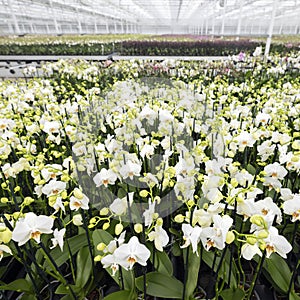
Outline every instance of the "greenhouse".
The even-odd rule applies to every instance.
[[[300,300],[300,0],[0,0],[0,300],[165,300]]]

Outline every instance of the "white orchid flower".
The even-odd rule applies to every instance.
[[[272,253],[275,252],[277,253],[284,258],[288,258],[286,254],[290,252],[292,249],[292,247],[285,237],[281,235],[279,235],[278,230],[278,229],[273,226],[269,228],[269,233],[268,237],[264,240],[266,244],[266,257],[269,258]]]
[[[71,210],[79,211],[77,210],[80,208],[86,210],[90,209],[89,208],[89,199],[85,194],[81,193],[82,195],[75,195],[70,197],[70,201],[69,205]]]
[[[126,213],[128,206],[127,200],[127,196],[123,197],[125,198],[119,199],[121,198],[116,198],[113,202],[109,207],[113,214],[117,215],[118,216],[124,215]],[[129,205],[131,206],[133,202],[133,198],[134,192],[130,192],[132,193],[128,193],[128,195]]]
[[[227,234],[231,226],[232,226],[233,220],[230,216],[226,215],[222,216],[218,215],[214,215],[213,218],[213,223],[214,223],[213,227],[209,227],[203,228],[200,238],[204,247],[208,250],[212,247],[215,247],[221,250],[224,249]]]
[[[285,214],[293,216],[292,217],[292,222],[294,222],[298,220],[300,220],[300,194],[295,194],[293,198],[284,202],[282,206]]]
[[[119,269],[118,261],[116,256],[113,254],[108,254],[101,259],[101,263],[102,263],[104,268],[110,268],[112,271],[112,276],[115,276],[115,274]]]
[[[123,231],[117,239],[116,238],[110,241],[108,245],[104,248],[103,252],[106,253],[114,253],[115,250],[125,242],[125,237],[126,231]]]
[[[280,224],[282,220],[282,214],[280,209],[273,201],[271,197],[267,197],[267,198],[255,202],[256,210],[257,208],[258,213],[263,215],[271,227],[273,221],[276,215],[276,223]]]
[[[150,232],[148,236],[150,241],[154,241],[155,248],[159,251],[163,252],[163,247],[164,247],[168,244],[169,240],[169,237],[167,233],[162,227],[162,226],[157,225],[159,226],[155,226],[155,230],[151,232]]]
[[[142,265],[142,266],[146,266],[151,253],[145,245],[141,244],[136,236],[132,236],[134,237],[131,237],[128,243],[125,243],[115,250],[114,255],[117,260],[118,264],[120,265],[127,270],[132,268],[135,263],[138,263]]]
[[[266,172],[266,177],[272,177],[273,179],[277,179],[281,180],[284,179],[288,172],[286,169],[277,162],[270,164],[264,167],[264,172]]]
[[[141,171],[141,165],[137,163],[133,163],[132,161],[129,161],[121,167],[119,171],[123,179],[125,179],[129,177],[131,179],[133,179],[133,176],[139,176]]]
[[[252,260],[252,259],[256,254],[260,256],[262,256],[262,253],[257,243],[253,244],[245,243],[241,248],[241,256],[247,260]]]
[[[12,251],[11,250],[8,246],[1,244],[0,245],[0,261],[1,261],[4,255],[4,252],[9,254],[12,255]]]
[[[40,238],[41,234],[46,233],[44,234],[49,234],[53,232],[52,230],[54,219],[50,217],[43,215],[38,216],[32,212],[30,212],[25,215],[25,217],[18,220],[14,229],[12,233],[12,239],[17,242],[19,246],[24,245],[28,240],[33,239],[38,243],[40,243]]]
[[[155,215],[155,206],[156,202],[154,201],[152,202],[150,198],[148,201],[149,208],[144,211],[143,216],[145,220],[145,226],[149,228],[152,223]]]
[[[60,247],[61,251],[63,251],[64,239],[63,240],[66,230],[65,228],[59,230],[56,228],[53,233],[54,237],[54,238],[51,239],[52,243],[52,246],[49,248],[52,249],[54,248],[58,245]]]
[[[48,183],[41,189],[42,193],[46,195],[47,197],[52,196],[58,195],[63,191],[66,189],[66,183],[61,181],[58,181],[54,179],[53,179]]]
[[[110,169],[108,170],[104,168],[102,170],[94,176],[93,180],[97,187],[104,185],[106,188],[108,185],[109,184],[114,184],[117,179],[117,175]]]
[[[200,237],[202,230],[202,228],[197,225],[194,227],[193,227],[189,224],[182,224],[182,230],[184,235],[183,236],[183,240],[185,241],[184,245],[181,246],[181,248],[185,248],[189,246],[191,243],[192,247],[193,253],[197,253],[198,256],[198,254],[197,250],[199,241],[200,241]]]

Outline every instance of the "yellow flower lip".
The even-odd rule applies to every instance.
[[[40,231],[35,231],[33,232],[32,232],[30,236],[31,236],[32,239],[38,239],[40,237],[41,233]]]

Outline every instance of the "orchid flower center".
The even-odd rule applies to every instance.
[[[31,238],[34,239],[38,239],[40,237],[41,233],[42,232],[36,231],[35,231],[31,233]]]

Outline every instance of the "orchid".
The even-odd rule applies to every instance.
[[[189,246],[190,245],[192,245],[193,252],[198,254],[197,247],[198,249],[198,243],[199,243],[202,231],[202,228],[197,225],[194,227],[193,227],[189,224],[182,224],[182,230],[184,235],[183,236],[183,240],[185,241],[184,245],[181,246],[181,248],[185,248]]]
[[[132,269],[135,263],[139,263],[143,266],[147,266],[147,260],[148,260],[150,256],[150,252],[145,245],[141,244],[136,236],[132,236],[128,242],[123,244],[114,251],[114,255],[117,259],[118,264],[122,266],[123,268],[128,269]]]
[[[164,247],[168,244],[169,240],[169,237],[167,233],[162,227],[161,225],[156,225],[154,231],[151,231],[148,235],[149,240],[154,242],[155,247],[157,250],[162,252]]]
[[[0,261],[1,261],[4,255],[4,253],[6,253],[12,255],[12,251],[11,250],[8,246],[1,244],[0,245]]]
[[[300,65],[299,56],[271,57],[270,62],[245,54],[241,59],[234,57],[221,61],[139,60],[117,60],[113,62],[66,60],[43,64],[41,77],[0,83],[0,207],[0,259],[11,262],[5,272],[9,272],[15,260],[22,262],[26,275],[15,283],[4,280],[0,288],[5,297],[7,287],[22,285],[24,297],[44,296],[49,298],[62,296],[81,299],[97,296],[132,299],[153,297],[181,299],[218,298],[236,295],[247,300],[251,299],[256,282],[272,284],[275,292],[286,298],[294,296],[298,291],[296,256],[299,242],[298,227],[300,218],[299,189],[300,158],[299,83],[298,69]],[[208,273],[213,273],[210,290],[202,285]],[[272,272],[276,266],[282,266],[279,272]]]
[[[111,170],[110,169],[108,170],[104,168],[103,167],[100,172],[95,175],[93,179],[97,187],[103,185],[106,187],[110,184],[114,184],[117,179],[117,175]]]
[[[43,215],[37,215],[32,212],[28,212],[24,218],[20,218],[16,223],[15,227],[12,233],[12,239],[17,242],[19,246],[21,246],[31,239],[33,239],[40,244],[41,234],[49,234],[53,232],[52,228],[53,226],[54,219],[50,217]]]
[[[200,238],[204,247],[208,250],[212,247],[215,247],[219,249],[223,249],[225,246],[226,236],[233,222],[233,220],[230,216],[226,215],[225,214],[222,218],[220,215],[215,215],[213,218],[213,227],[207,227],[203,228]]]
[[[52,246],[49,248],[51,249],[55,248],[58,245],[60,248],[62,252],[63,250],[64,241],[64,237],[66,230],[65,228],[64,228],[60,230],[59,231],[56,227],[53,232],[54,238],[51,239],[52,243]]]
[[[269,233],[268,237],[264,240],[265,244],[266,253],[267,259],[271,254],[275,252],[282,256],[283,258],[287,258],[287,253],[288,253],[292,250],[292,246],[290,244],[284,236],[279,235],[278,230],[278,229],[273,226],[269,228]]]
[[[295,221],[300,220],[300,195],[298,194],[294,194],[296,195],[291,196],[291,199],[289,199],[284,202],[283,203],[283,210],[285,214],[293,216],[292,217],[292,222],[297,222]]]

